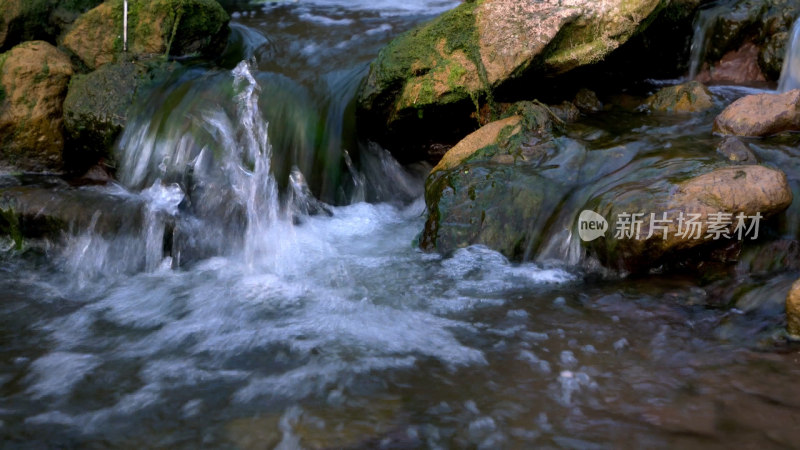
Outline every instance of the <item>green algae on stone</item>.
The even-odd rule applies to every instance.
[[[696,81],[689,82],[664,88],[658,91],[647,99],[645,103],[650,109],[654,111],[676,113],[687,113],[704,111],[713,108],[713,99],[711,93],[706,86]]]
[[[184,56],[198,54],[212,54],[223,46],[227,36],[229,16],[215,0],[138,0],[129,2],[128,23],[128,52],[135,55],[145,55]],[[123,13],[123,0],[109,0],[82,15],[61,41],[62,45],[79,57],[89,68],[93,69],[118,59],[123,49],[122,33]]]
[[[64,124],[69,146],[69,154],[65,156],[71,164],[83,167],[93,164],[100,158],[107,158],[111,156],[109,150],[127,123],[128,110],[141,90],[158,80],[162,80],[178,67],[178,63],[171,63],[156,60],[149,62],[124,62],[107,64],[95,71],[85,75],[77,75],[71,80],[67,96],[64,102]]]
[[[489,106],[492,118],[496,117],[495,91],[507,83],[522,76],[559,74],[577,67],[597,62],[632,36],[644,29],[668,2],[660,0],[616,0],[608,2],[597,2],[585,0],[522,2],[514,0],[480,0],[465,2],[430,22],[400,36],[386,46],[372,64],[368,75],[360,90],[358,101],[359,108],[376,127],[404,130],[412,126],[393,126],[398,122],[414,123],[423,120],[458,122],[481,108],[482,102]]]

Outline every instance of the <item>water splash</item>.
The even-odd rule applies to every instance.
[[[259,249],[256,243],[264,242],[260,237],[267,232],[271,225],[280,219],[277,183],[271,171],[271,161],[272,149],[268,137],[268,124],[261,115],[258,103],[260,88],[252,73],[251,62],[242,62],[233,71],[235,89],[244,86],[243,90],[237,97],[238,115],[241,122],[241,132],[237,147],[242,154],[236,155],[232,152],[227,154],[231,157],[225,163],[231,172],[232,188],[246,207],[247,221],[245,239],[245,258],[250,263]]]
[[[787,48],[779,81],[778,92],[786,92],[791,90],[800,88],[800,18],[794,24],[790,33],[790,38],[787,44]]]

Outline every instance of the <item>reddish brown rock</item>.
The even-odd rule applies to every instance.
[[[0,85],[4,94],[0,100],[0,155],[3,165],[24,170],[56,170],[61,167],[64,142],[62,107],[73,68],[69,58],[51,45],[42,41],[30,41],[19,45],[2,55],[3,64],[0,68]]]
[[[793,90],[782,94],[764,94],[750,95],[739,99],[730,105],[715,119],[713,131],[720,134],[746,136],[766,136],[788,131],[800,131],[800,90]]]
[[[759,48],[752,43],[747,42],[736,51],[730,52],[724,55],[720,61],[710,67],[707,67],[694,79],[705,84],[750,84],[760,82],[765,82],[766,78],[761,70],[758,62],[759,54]]]

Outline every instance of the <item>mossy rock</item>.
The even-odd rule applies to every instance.
[[[42,39],[52,36],[54,31],[48,22],[49,15],[59,1],[56,0],[0,0],[0,49],[5,50],[24,41]]]
[[[0,83],[3,93],[0,103],[0,164],[12,169],[28,171],[45,171],[61,169],[64,142],[63,129],[62,104],[66,95],[68,82],[73,74],[73,67],[69,57],[48,43],[41,41],[28,41],[0,55]]]
[[[426,180],[425,198],[428,209],[428,217],[420,241],[421,248],[447,254],[457,249],[476,244],[486,245],[515,260],[524,259],[537,245],[548,220],[577,178],[580,168],[574,164],[583,161],[586,151],[582,146],[567,138],[554,138],[555,123],[559,120],[546,106],[533,102],[523,102],[509,107],[509,117],[488,124],[460,142],[447,153]]]
[[[479,109],[482,103],[493,104],[494,93],[510,81],[533,73],[543,76],[559,75],[576,68],[597,63],[636,33],[640,33],[668,2],[657,0],[617,0],[602,2],[575,0],[566,5],[556,0],[537,2],[519,2],[515,0],[485,0],[465,2],[428,23],[400,36],[384,48],[373,63],[359,94],[358,105],[363,118],[377,129],[393,129],[398,122],[452,120],[453,111],[466,116]]]
[[[552,180],[541,175],[535,167],[528,165],[515,165],[490,160],[471,164],[435,173],[426,184],[426,201],[429,213],[420,243],[423,249],[449,254],[457,249],[476,244],[485,245],[515,260],[523,259],[528,249],[532,247],[564,194],[564,189]]]
[[[142,56],[162,55],[167,56],[185,56],[199,54],[213,54],[224,46],[229,30],[228,26],[229,16],[215,0],[130,0],[129,4],[128,21],[128,50],[130,54]],[[108,0],[80,17],[61,41],[62,45],[71,51],[88,67],[92,69],[120,59],[123,49],[123,0]]]
[[[690,113],[704,111],[710,109],[714,106],[711,93],[706,86],[696,81],[692,81],[678,85],[672,86],[661,89],[647,99],[645,103],[652,111],[674,113]]]
[[[109,158],[111,154],[110,149],[127,123],[129,109],[140,91],[146,86],[164,78],[178,67],[178,63],[171,63],[156,60],[149,62],[133,62],[129,61],[107,64],[95,71],[88,74],[75,76],[70,83],[68,93],[64,103],[64,122],[67,140],[67,152],[65,152],[65,161],[69,166],[80,169],[90,166],[102,158]]]

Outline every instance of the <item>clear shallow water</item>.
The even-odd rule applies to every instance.
[[[302,215],[296,200],[308,201],[300,178],[280,180],[281,138],[297,116],[269,104],[286,84],[298,89],[281,102],[314,111],[341,111],[323,120],[328,141],[309,138],[315,148],[340,150],[348,138],[346,104],[369,60],[390,35],[449,4],[411,2],[395,5],[319,1],[277,5],[236,17],[235,29],[247,44],[228,69],[189,72],[189,87],[208,94],[182,96],[185,111],[223,111],[218,133],[179,130],[165,150],[197,151],[193,158],[173,161],[197,163],[204,148],[225,150],[219,167],[195,165],[196,193],[172,184],[160,154],[142,182],[96,189],[146,204],[140,234],[111,236],[90,229],[21,256],[5,251],[0,258],[0,440],[10,447],[64,446],[278,448],[515,448],[536,446],[566,448],[704,446],[793,447],[800,437],[800,393],[797,349],[779,344],[781,300],[797,273],[700,283],[692,276],[607,280],[579,268],[574,239],[553,231],[535,263],[511,264],[492,250],[472,246],[446,258],[417,251],[414,242],[425,220],[419,178],[373,146],[342,172],[350,205],[329,207],[332,215]],[[631,170],[668,170],[675,156],[716,159],[710,125],[715,112],[684,118],[619,111],[576,123],[569,135],[591,152],[611,149],[624,155],[624,165],[605,184]],[[174,267],[178,254],[163,257],[160,236],[175,222],[197,240],[214,244],[215,254]],[[788,169],[796,166],[797,138],[751,143],[759,158]],[[233,207],[186,210],[186,195]],[[715,87],[718,109],[746,91]],[[572,223],[573,203],[582,205],[581,191],[563,205],[562,223]],[[319,81],[332,72],[351,90],[343,93]],[[233,228],[216,227],[214,211],[233,214]],[[796,236],[796,208],[792,209],[782,232]],[[361,36],[351,48],[331,50],[352,36]],[[163,145],[164,136],[156,135],[142,142]],[[359,200],[369,196],[390,201],[368,204]],[[268,146],[257,129],[267,123]],[[301,53],[310,42],[325,49]],[[251,65],[240,66],[242,57],[256,57]],[[329,187],[312,181],[318,195]],[[310,167],[290,158],[287,166]],[[292,193],[276,194],[274,184]]]
[[[0,309],[3,350],[0,354],[1,435],[10,444],[165,446],[314,447],[372,447],[390,443],[405,447],[481,446],[488,448],[540,445],[583,448],[588,445],[647,446],[728,444],[792,445],[798,434],[797,353],[763,353],[753,350],[753,335],[771,322],[754,315],[705,308],[711,295],[687,278],[592,282],[573,270],[528,264],[512,265],[490,250],[471,246],[446,259],[417,251],[410,245],[422,224],[420,203],[405,208],[361,203],[335,209],[333,218],[309,218],[302,225],[276,224],[267,236],[273,248],[248,264],[243,255],[211,258],[187,270],[160,269],[131,276],[104,274],[78,284],[75,274],[35,257],[5,261],[0,279],[5,298]]]

